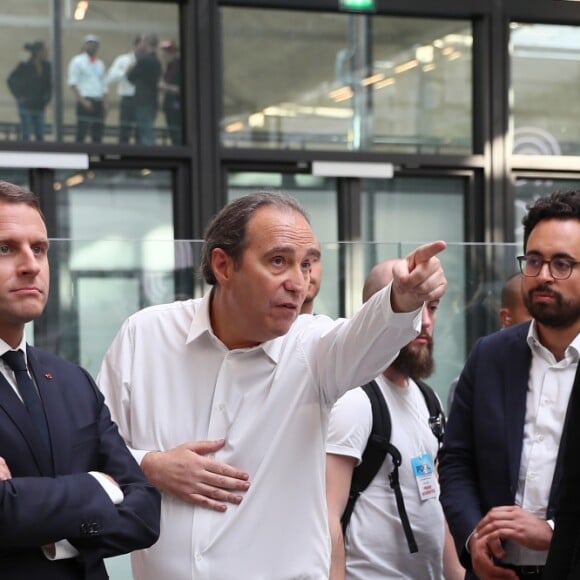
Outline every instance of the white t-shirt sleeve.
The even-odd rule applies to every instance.
[[[366,447],[372,427],[372,411],[369,398],[361,388],[357,388],[344,394],[333,406],[330,416],[326,452],[334,454],[352,457],[357,460],[357,466],[361,461],[363,452]]]

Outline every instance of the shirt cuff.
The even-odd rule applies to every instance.
[[[549,519],[551,520],[546,520],[546,522],[550,528],[554,531],[555,525],[555,524],[554,520]]]
[[[90,475],[94,477],[103,488],[115,506],[123,502],[124,498],[124,494],[118,486],[114,484],[107,478],[102,474],[98,472],[89,472]]]
[[[51,561],[55,560],[70,559],[79,555],[79,551],[71,544],[66,540],[62,540],[42,547],[42,551],[46,558]]]

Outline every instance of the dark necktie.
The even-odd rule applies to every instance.
[[[51,449],[48,428],[44,411],[40,397],[33,382],[28,373],[23,353],[20,349],[16,351],[7,351],[2,357],[5,363],[11,368],[15,375],[18,389],[25,406],[28,411],[44,442],[48,452]]]

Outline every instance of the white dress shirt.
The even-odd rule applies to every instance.
[[[135,95],[135,85],[128,80],[126,76],[127,71],[136,61],[135,53],[131,51],[117,57],[109,69],[106,76],[106,81],[107,85],[111,84],[118,83],[117,92],[119,96],[126,96],[130,97]]]
[[[68,86],[75,86],[83,98],[87,98],[102,99],[107,92],[107,88],[105,80],[105,66],[102,60],[97,57],[90,57],[85,51],[72,58],[69,64],[68,71]]]
[[[215,458],[249,472],[251,485],[240,505],[230,505],[224,514],[197,507],[166,494],[162,495],[161,538],[152,548],[132,554],[133,570],[136,580],[240,580],[322,580],[328,578],[330,547],[325,497],[325,449],[328,418],[332,404],[348,388],[362,384],[375,377],[420,330],[421,311],[395,315],[390,308],[390,286],[371,298],[351,320],[334,321],[325,316],[300,315],[286,335],[252,348],[229,350],[212,332],[209,313],[210,293],[204,298],[151,307],[131,316],[124,324],[105,357],[98,380],[118,428],[139,462],[149,450],[168,450],[187,441],[226,439],[226,446],[217,453]]]
[[[523,438],[523,442],[517,490],[515,500],[516,504],[541,519],[545,519],[567,407],[572,388],[580,350],[580,334],[575,338],[566,350],[564,358],[557,362],[554,355],[539,342],[535,321],[532,321],[527,338],[532,354]],[[506,556],[503,561],[523,565],[545,565],[548,551],[534,551],[510,542],[506,542]]]

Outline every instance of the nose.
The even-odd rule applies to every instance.
[[[538,278],[548,281],[553,281],[554,279],[552,273],[550,269],[550,264],[548,261],[544,261],[541,266],[540,271],[538,274]]]
[[[18,267],[19,273],[26,275],[35,275],[39,273],[41,267],[37,256],[31,248],[26,248],[21,251]]]
[[[310,282],[310,274],[309,270],[305,270],[299,263],[297,266],[288,270],[288,274],[284,285],[286,290],[290,292],[297,293],[301,292],[305,293]]]

